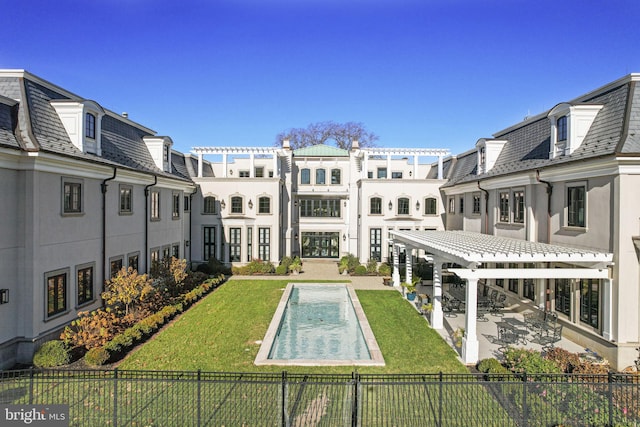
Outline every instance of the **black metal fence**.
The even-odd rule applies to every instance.
[[[432,374],[382,375],[364,374],[336,375],[272,373],[232,373],[96,370],[21,370],[0,372],[0,404],[23,405],[64,404],[69,406],[70,426],[195,426],[443,426],[640,426],[640,375],[626,374],[593,375],[461,374]]]

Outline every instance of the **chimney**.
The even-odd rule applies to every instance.
[[[352,150],[355,150],[359,149],[359,144],[358,140],[355,140],[355,138],[352,142],[352,147],[351,145]]]
[[[285,149],[290,150],[290,143],[289,139],[284,139],[282,142],[282,148]]]

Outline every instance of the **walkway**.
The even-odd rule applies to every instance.
[[[394,290],[393,286],[385,286],[381,276],[345,276],[338,273],[338,260],[323,260],[315,259],[309,260],[305,259],[303,262],[303,270],[299,275],[279,276],[247,276],[233,275],[233,279],[241,280],[246,279],[273,280],[288,280],[292,281],[301,280],[307,281],[314,280],[326,280],[350,282],[355,290]]]

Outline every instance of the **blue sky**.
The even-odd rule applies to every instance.
[[[26,0],[5,3],[0,28],[0,68],[22,68],[115,112],[128,112],[131,119],[172,138],[178,150],[186,151],[195,146],[271,146],[278,132],[320,121],[361,122],[379,137],[379,146],[450,148],[454,154],[471,149],[477,140],[519,122],[528,114],[534,115],[640,69],[640,1],[620,0],[599,1],[445,0],[135,0]]]

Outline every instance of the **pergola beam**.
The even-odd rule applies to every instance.
[[[445,271],[454,273],[462,279],[609,279],[609,269],[573,268],[542,268],[520,269],[497,269],[493,268],[479,269],[450,268]]]

